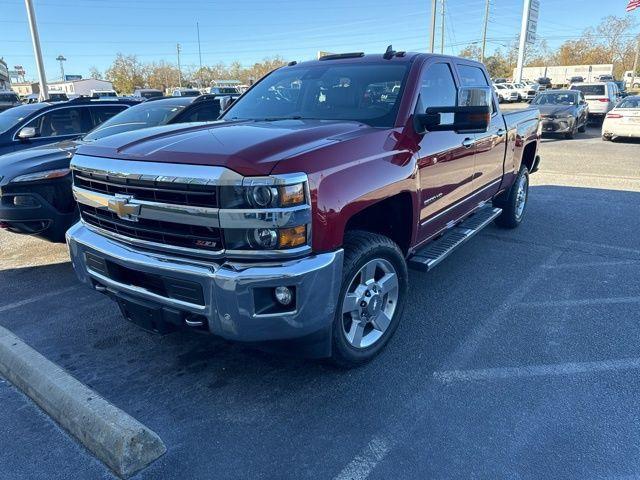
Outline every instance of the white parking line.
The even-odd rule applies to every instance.
[[[483,369],[439,371],[433,373],[434,380],[444,383],[490,380],[494,380],[548,376],[557,376],[608,371],[616,371],[634,369],[640,369],[640,358],[629,358],[627,359],[598,361],[590,362],[573,362],[558,364],[537,365],[517,367],[502,367]]]
[[[550,269],[584,268],[598,267],[615,266],[623,266],[632,265],[636,266],[640,261],[640,260],[625,260],[611,261],[595,262],[573,263],[561,263],[553,265],[543,266],[543,268]]]
[[[520,307],[565,307],[594,305],[613,304],[640,303],[640,296],[636,296],[632,297],[620,297],[600,298],[564,300],[555,300],[535,302],[524,302],[516,305]]]
[[[73,290],[78,287],[76,286],[69,287],[49,292],[33,297],[8,304],[0,306],[0,313],[17,308],[21,307],[28,304],[36,302],[54,296],[60,295]]]
[[[376,436],[370,441],[360,454],[355,457],[333,480],[365,480],[381,460],[389,453],[395,442],[385,437]]]

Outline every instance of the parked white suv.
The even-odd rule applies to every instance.
[[[506,84],[493,84],[494,88],[498,96],[500,102],[518,102],[518,93],[515,89],[507,87]]]
[[[593,82],[591,83],[577,83],[570,86],[570,90],[578,90],[582,92],[589,106],[589,115],[592,117],[603,117],[615,107],[620,98],[619,92],[617,86],[614,82]]]

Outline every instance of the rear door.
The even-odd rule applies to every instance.
[[[473,192],[477,192],[478,200],[488,199],[496,193],[503,175],[504,161],[506,149],[506,132],[504,119],[494,103],[488,132],[474,135],[475,141],[474,175],[472,186]],[[483,69],[474,64],[459,61],[456,65],[460,83],[462,87],[489,86],[489,81]]]
[[[92,129],[121,112],[125,110],[129,106],[122,104],[124,105],[96,105],[89,107],[91,115],[91,124],[90,129]]]
[[[474,172],[474,135],[461,134],[451,131],[435,131],[424,134],[419,144],[419,168],[421,195],[421,211],[419,240],[423,240],[435,234],[446,226],[448,222],[458,215],[457,208],[471,192]],[[434,59],[425,64],[421,73],[419,98],[416,107],[416,113],[424,113],[427,107],[452,107],[457,105],[457,87],[453,67],[447,60]],[[453,123],[453,114],[443,114],[441,123]]]

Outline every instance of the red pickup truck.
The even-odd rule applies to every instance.
[[[383,55],[339,54],[277,69],[244,93],[215,123],[172,125],[114,135],[81,147],[72,160],[74,191],[82,219],[66,233],[73,264],[81,280],[116,300],[125,318],[160,333],[177,327],[197,329],[230,339],[289,349],[303,348],[307,356],[330,357],[338,364],[352,366],[368,361],[384,347],[400,323],[407,292],[408,267],[429,270],[491,221],[509,229],[521,224],[527,204],[529,175],[539,167],[539,114],[533,109],[502,115],[483,64],[457,57],[389,51]]]

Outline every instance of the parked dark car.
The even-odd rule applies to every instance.
[[[0,226],[15,233],[34,234],[51,241],[63,241],[65,231],[77,220],[77,209],[71,190],[71,177],[69,173],[69,161],[79,146],[114,134],[156,126],[176,123],[209,121],[217,119],[220,113],[220,101],[209,94],[198,97],[172,97],[147,101],[136,105],[109,119],[80,139],[64,141],[0,156]]]
[[[588,120],[589,107],[581,91],[574,90],[548,90],[539,93],[530,104],[540,112],[542,127],[542,134],[547,133],[562,134],[568,139],[573,138],[576,132],[585,132]]]
[[[573,76],[569,79],[569,83],[571,84],[576,83],[581,83],[585,81],[583,76]]]
[[[59,103],[51,102],[44,102],[17,106],[0,113],[0,155],[63,140],[74,139],[88,132],[108,119],[137,102],[114,99],[115,100],[94,100],[87,98],[79,98],[66,102]]]
[[[539,85],[539,90],[544,90],[553,88],[552,87],[552,83],[550,78],[546,77],[539,77],[536,83]]]
[[[0,91],[0,112],[4,111],[13,107],[21,105],[21,102],[17,94],[11,91]]]

